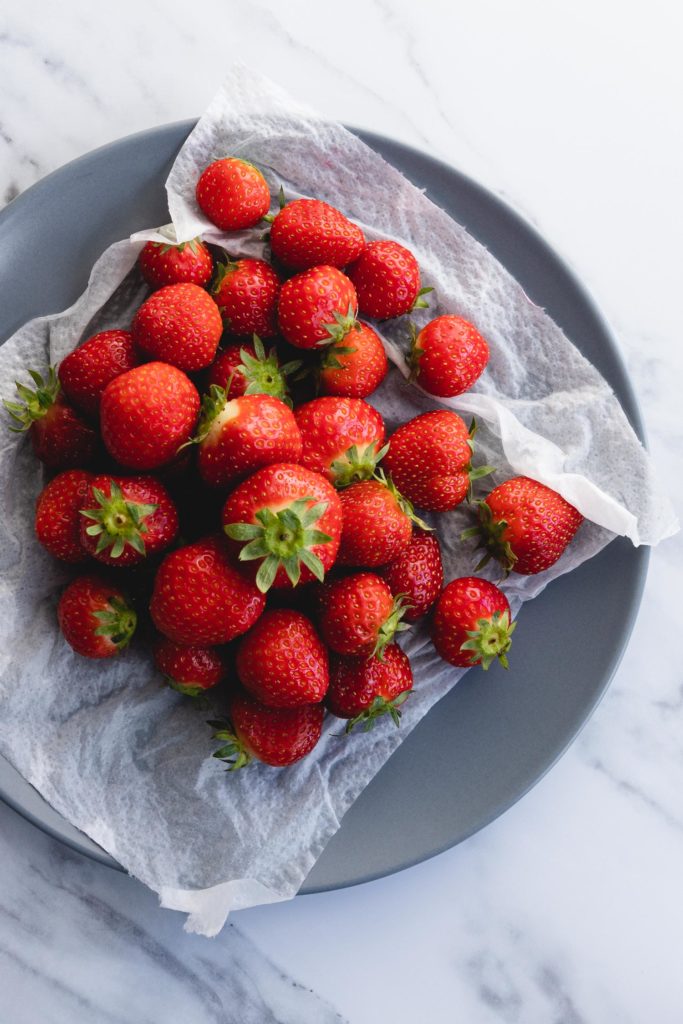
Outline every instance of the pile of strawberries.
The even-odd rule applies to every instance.
[[[387,440],[382,416],[367,400],[387,374],[386,352],[371,321],[400,317],[426,304],[417,261],[405,247],[391,240],[371,242],[338,210],[316,199],[296,199],[270,215],[271,195],[261,172],[246,161],[226,157],[208,166],[197,183],[196,200],[207,217],[226,232],[268,226],[271,261],[231,258],[197,240],[184,245],[146,243],[138,267],[153,291],[124,328],[96,333],[43,375],[29,370],[34,385],[18,384],[18,401],[6,403],[15,430],[29,430],[35,453],[54,474],[37,500],[36,538],[52,556],[80,568],[58,601],[58,620],[65,639],[78,654],[95,659],[118,655],[137,631],[152,644],[156,666],[171,686],[194,698],[227,680],[227,717],[211,723],[222,746],[214,753],[235,769],[256,758],[270,765],[287,766],[311,752],[320,737],[325,709],[347,721],[347,730],[387,715],[397,723],[413,684],[411,665],[396,638],[420,617],[431,614],[431,635],[439,655],[456,666],[505,664],[514,626],[506,597],[496,585],[474,575],[444,583],[439,540],[415,511],[440,513],[471,499],[473,482],[491,472],[490,467],[472,468],[473,432],[452,410],[431,411],[402,424]],[[477,537],[484,556],[474,572],[493,556],[506,572],[538,573],[556,562],[581,523],[581,515],[555,492],[528,478],[513,478],[472,505],[473,526],[462,537]],[[418,331],[406,323],[412,377],[428,394],[454,397],[472,386],[486,368],[490,349],[475,327],[458,316],[445,314]]]

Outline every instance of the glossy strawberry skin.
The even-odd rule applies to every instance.
[[[348,275],[357,290],[359,314],[378,319],[393,318],[409,312],[417,301],[420,288],[420,275],[418,263],[410,251],[395,241],[381,240],[369,244],[354,263],[348,269]]]
[[[226,658],[221,651],[213,647],[198,645],[181,645],[163,637],[156,642],[154,649],[154,657],[155,665],[166,678],[170,685],[181,692],[192,695],[194,691],[204,691],[212,688],[221,682],[227,674]]]
[[[465,499],[469,485],[469,466],[472,454],[467,426],[455,412],[440,410],[418,416],[399,427],[390,439],[389,451],[382,462],[397,488],[407,499],[420,508],[442,512],[452,509]]]
[[[243,349],[251,356],[255,358],[255,351],[252,345],[246,342],[227,345],[219,353],[209,369],[209,373],[207,382],[208,386],[215,385],[226,391],[226,397],[230,399],[238,397],[245,393],[248,383],[241,369],[242,363],[241,353]]]
[[[118,653],[127,640],[120,644],[116,643],[114,638],[97,634],[97,630],[102,627],[102,620],[97,618],[97,613],[114,613],[116,604],[126,608],[125,597],[120,589],[93,575],[79,576],[69,584],[62,594],[58,606],[57,614],[60,627],[66,641],[79,655],[97,659],[111,657]],[[135,617],[132,612],[124,613],[127,629],[127,633],[131,636],[135,626]]]
[[[339,654],[369,657],[373,654],[381,629],[392,613],[394,605],[393,596],[387,584],[377,575],[370,573],[356,573],[327,584],[321,597],[320,631],[323,639],[330,649]]]
[[[335,313],[342,317],[355,316],[357,311],[357,299],[354,287],[350,280],[336,268],[322,265],[314,267],[291,278],[282,285],[278,303],[278,322],[281,333],[288,342],[298,348],[312,349],[332,342],[333,338],[327,326],[335,323]]]
[[[192,372],[209,366],[214,360],[223,329],[222,319],[216,303],[205,290],[194,284],[183,283],[163,287],[153,293],[136,312],[131,328],[134,343],[145,353],[154,359],[168,363],[184,371]]]
[[[119,486],[124,499],[128,502],[157,505],[156,510],[144,519],[145,530],[142,534],[146,554],[141,554],[128,544],[116,559],[112,556],[110,547],[98,552],[98,536],[91,536],[87,532],[93,521],[84,516],[80,515],[80,542],[83,549],[96,560],[113,567],[124,567],[137,564],[167,548],[173,541],[178,533],[179,523],[177,510],[165,486],[153,476],[123,477],[106,474],[93,476],[80,507],[81,511],[98,509],[98,503],[92,493],[97,489],[110,498],[112,482]]]
[[[454,397],[467,391],[480,377],[489,360],[489,348],[487,342],[472,324],[458,316],[448,315],[436,318],[425,326],[416,337],[411,354],[415,378],[418,384],[430,394],[441,397]]]
[[[320,375],[320,388],[323,395],[345,396],[359,398],[365,398],[375,391],[386,375],[389,366],[383,344],[378,334],[368,324],[359,323],[358,329],[351,330],[338,345],[331,345],[325,350]]]
[[[340,492],[342,507],[342,534],[338,557],[339,565],[375,567],[384,565],[394,560],[411,541],[412,531],[411,519],[401,507],[397,498],[385,484],[377,480],[368,480],[354,484]]]
[[[213,273],[213,259],[209,250],[198,238],[190,242],[178,244],[148,242],[143,248],[138,259],[139,268],[146,281],[154,288],[183,283],[190,283],[202,287],[208,283]]]
[[[35,531],[38,540],[52,556],[66,562],[75,563],[84,561],[88,557],[80,542],[80,510],[88,492],[91,476],[88,472],[76,469],[62,472],[46,485],[36,501]]]
[[[95,418],[98,414],[102,394],[107,384],[116,377],[138,365],[141,360],[130,333],[122,330],[109,330],[92,336],[62,360],[59,369],[59,379],[63,391],[69,401],[88,416]]]
[[[359,657],[336,657],[332,660],[329,686],[325,702],[329,710],[338,718],[353,719],[370,710],[376,697],[388,702],[395,701],[401,694],[411,691],[413,684],[413,677],[409,659],[397,644],[386,647],[384,661]]]
[[[274,767],[286,767],[300,760],[314,749],[320,738],[325,710],[321,704],[309,704],[294,708],[273,708],[267,707],[249,696],[238,692],[230,700],[230,718],[237,736],[249,753],[264,763]]]
[[[256,333],[261,339],[275,336],[277,303],[280,287],[280,279],[272,267],[263,260],[244,258],[227,264],[219,269],[221,274],[218,284],[213,289],[212,294],[223,318],[225,327],[232,335],[249,337]]]
[[[433,642],[440,657],[457,667],[468,667],[478,663],[480,658],[474,651],[461,648],[470,638],[470,634],[477,630],[482,620],[491,621],[496,613],[510,618],[510,607],[506,597],[492,582],[476,577],[464,577],[451,581],[443,591],[438,600],[433,616],[431,633]]]
[[[361,452],[373,444],[380,450],[384,441],[385,432],[384,421],[378,411],[361,399],[326,396],[298,406],[294,414],[302,437],[303,447],[301,462],[306,468],[323,475],[334,484],[339,478],[339,469],[332,464],[340,461],[344,463],[346,454],[353,445]]]
[[[95,431],[71,405],[60,394],[44,415],[32,423],[29,431],[35,455],[49,468],[55,470],[87,466],[93,461],[97,450],[97,437]]]
[[[435,534],[416,531],[408,544],[392,562],[378,570],[378,574],[385,580],[394,596],[404,595],[407,607],[404,616],[407,621],[413,622],[426,614],[436,601],[442,589],[444,576],[439,542]]]
[[[270,232],[270,244],[273,255],[285,265],[296,270],[305,270],[315,266],[325,265],[341,268],[357,258],[365,247],[365,239],[362,230],[350,221],[337,209],[321,200],[313,199],[299,199],[285,205],[274,218]]]
[[[240,641],[236,662],[237,672],[241,683],[253,697],[270,707],[293,707],[320,702],[324,697],[329,681],[328,653],[312,622],[300,612],[287,609],[274,609],[265,612],[249,633]]]
[[[201,210],[213,224],[226,231],[241,230],[255,226],[268,212],[270,205],[270,192],[264,177],[254,165],[237,158],[229,157],[213,161],[202,173],[196,186],[196,199]]]

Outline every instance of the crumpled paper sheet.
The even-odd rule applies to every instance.
[[[188,913],[187,929],[206,935],[217,934],[231,910],[293,897],[348,808],[418,720],[463,675],[438,659],[423,624],[403,635],[402,644],[412,660],[416,684],[399,730],[385,722],[369,733],[340,738],[339,720],[329,717],[315,755],[284,771],[257,765],[229,776],[209,755],[212,747],[204,715],[185,698],[159,684],[148,653],[136,647],[109,663],[93,664],[73,654],[58,634],[55,612],[59,591],[71,573],[40,549],[33,536],[34,503],[44,478],[25,438],[0,433],[0,566],[0,750],[58,811],[94,839],[135,876],[159,893],[162,905]],[[233,71],[180,152],[168,181],[169,208],[179,241],[198,235],[227,247],[233,255],[262,254],[258,231],[226,236],[205,221],[194,203],[194,181],[209,161],[226,153],[243,155],[263,167],[275,195],[282,181],[287,195],[310,194],[329,200],[367,228],[368,236],[390,235],[411,246],[436,297],[422,321],[447,310],[474,320],[491,344],[492,357],[487,371],[470,394],[444,403],[481,420],[477,458],[498,466],[494,483],[516,473],[529,473],[560,491],[589,518],[557,566],[536,578],[512,577],[503,585],[515,612],[554,578],[593,556],[618,532],[638,543],[655,543],[675,530],[673,511],[655,483],[649,461],[607,384],[550,320],[477,242],[377,155],[340,126],[320,121],[263,79],[239,67]],[[157,236],[155,228],[109,247],[93,269],[88,288],[71,310],[29,322],[0,348],[0,392],[10,398],[14,379],[26,379],[26,369],[57,361],[94,331],[127,324],[147,292],[134,266],[144,237]],[[437,404],[393,370],[372,398],[392,430],[402,421]],[[470,573],[477,558],[457,538],[470,521],[466,508],[437,518],[448,579]],[[388,352],[402,371],[405,324],[384,327]]]

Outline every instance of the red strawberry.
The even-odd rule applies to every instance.
[[[483,567],[491,558],[495,558],[507,572],[513,571],[525,575],[533,575],[550,567],[560,558],[583,521],[583,516],[558,493],[539,482],[526,477],[514,477],[496,487],[478,506],[479,524],[463,533],[463,539],[474,536],[479,537],[479,546],[485,549],[485,555],[477,568]]]
[[[166,638],[160,638],[154,647],[154,658],[156,666],[163,674],[169,686],[187,696],[196,697],[220,683],[226,676],[227,668],[225,656],[216,648],[198,645],[180,645]]]
[[[209,250],[198,237],[188,242],[179,244],[148,242],[143,248],[138,259],[138,264],[143,277],[152,287],[157,288],[183,283],[190,283],[204,287],[209,281],[213,272],[213,259]]]
[[[418,531],[413,534],[410,542],[391,563],[378,570],[379,575],[385,580],[395,596],[402,595],[405,601],[405,620],[412,622],[425,615],[437,599],[443,585],[443,568],[439,543],[435,534]]]
[[[97,576],[87,575],[74,579],[61,595],[57,612],[59,624],[66,641],[78,654],[92,658],[105,658],[115,655],[128,644],[134,633],[137,621],[136,614],[127,602],[122,591]]]
[[[315,472],[322,474],[338,487],[347,486],[353,482],[371,477],[379,460],[385,452],[383,445],[385,433],[384,422],[379,412],[363,400],[331,396],[315,399],[298,407],[294,413],[303,441],[302,465]]]
[[[401,712],[400,707],[409,695],[413,685],[413,677],[409,659],[397,644],[391,644],[385,649],[383,661],[358,657],[336,657],[332,662],[329,688],[326,698],[327,707],[337,717],[349,719],[345,732],[350,732],[355,725],[362,722],[366,731],[374,726],[376,719],[388,713],[397,727],[400,723]]]
[[[396,633],[409,628],[403,621],[404,604],[401,598],[394,598],[387,584],[374,573],[357,573],[337,580],[326,586],[321,598],[320,629],[325,643],[338,654],[384,658],[385,649],[394,639]]]
[[[342,514],[338,494],[325,478],[298,465],[281,463],[264,467],[238,486],[228,499],[223,510],[222,519],[225,532],[233,540],[242,544],[239,556],[241,561],[256,561],[260,564],[255,579],[259,590],[266,592],[271,586],[287,588],[316,579],[322,580],[336,559],[341,531]]]
[[[341,492],[342,516],[342,534],[337,562],[341,565],[377,567],[393,561],[410,542],[412,534],[412,520],[427,529],[429,528],[415,517],[412,507],[398,492],[391,481],[383,475],[378,479],[367,480],[354,484]]]
[[[109,382],[122,373],[140,364],[140,358],[129,332],[121,330],[103,331],[92,336],[62,360],[59,366],[59,379],[62,389],[68,400],[87,415],[93,417],[98,416],[102,392]]]
[[[35,455],[51,469],[62,469],[87,465],[93,460],[97,445],[96,433],[62,395],[54,367],[50,367],[46,378],[32,370],[28,371],[35,385],[35,390],[17,381],[16,387],[21,402],[4,401],[4,405],[14,422],[8,429],[18,433],[29,431]]]
[[[324,715],[322,704],[310,704],[292,708],[275,708],[267,707],[245,694],[237,692],[232,698],[229,706],[230,722],[209,722],[217,730],[213,737],[222,741],[222,746],[212,755],[228,763],[228,771],[240,769],[254,758],[274,767],[286,767],[300,760],[314,748],[320,739]]]
[[[151,616],[159,632],[177,643],[207,645],[224,644],[246,632],[261,614],[266,600],[251,580],[234,567],[229,557],[227,540],[219,536],[211,536],[167,554],[157,571],[150,606]]]
[[[328,654],[311,621],[297,610],[275,609],[266,612],[247,635],[240,641],[236,663],[237,673],[242,684],[257,700],[271,707],[293,707],[320,702],[324,696],[329,682]]]
[[[388,362],[382,342],[378,334],[366,323],[358,323],[356,329],[349,332],[339,344],[333,344],[326,348],[322,358],[320,376],[320,387],[323,394],[364,398],[373,392],[383,380],[388,370]]]
[[[51,555],[66,562],[75,563],[83,561],[88,557],[80,542],[80,509],[88,491],[91,475],[83,470],[69,470],[61,473],[48,483],[37,499],[35,525],[37,539]]]
[[[284,206],[273,219],[270,234],[270,244],[273,255],[285,265],[297,270],[305,270],[322,264],[339,268],[343,267],[358,257],[365,246],[365,239],[362,230],[350,221],[337,209],[321,200],[313,199],[298,199]]]
[[[162,483],[151,476],[127,477],[99,475],[92,479],[87,494],[81,504],[80,540],[83,549],[96,559],[109,565],[122,567],[136,564],[168,547],[175,538],[178,531],[178,515],[173,501]]]
[[[450,582],[440,596],[435,609],[432,626],[432,639],[437,651],[443,659],[459,668],[480,664],[486,670],[496,657],[506,669],[508,665],[506,653],[511,645],[511,635],[517,623],[511,623],[511,613],[507,598],[494,584],[476,577],[463,577]]]
[[[458,316],[446,315],[432,320],[418,333],[412,326],[412,343],[410,359],[414,379],[430,394],[442,397],[451,397],[459,395],[468,390],[481,375],[489,360],[489,348],[487,342],[472,324]]]
[[[195,371],[209,366],[214,359],[223,329],[220,313],[216,304],[205,290],[194,284],[174,284],[162,288],[152,294],[136,312],[131,329],[134,341],[147,355],[175,366],[184,371]]]
[[[276,332],[276,318],[277,300],[280,288],[280,279],[271,266],[263,260],[245,258],[218,265],[216,280],[212,288],[213,297],[220,310],[226,328],[231,334],[239,336],[256,334],[263,338],[272,337]]]
[[[280,366],[275,348],[271,348],[267,354],[259,337],[255,334],[252,345],[247,343],[230,345],[224,348],[210,368],[208,382],[209,386],[216,385],[225,390],[227,398],[234,398],[246,394],[268,394],[291,404],[287,383],[287,376],[300,368],[301,361],[292,361]]]
[[[270,192],[266,181],[261,172],[252,164],[245,160],[233,157],[215,160],[202,172],[196,187],[196,199],[201,210],[213,224],[226,231],[240,230],[255,226],[268,212],[270,205]]]
[[[200,399],[196,387],[183,372],[171,365],[161,362],[150,362],[124,373],[109,383],[102,396],[100,414],[102,437],[109,452],[121,465],[140,470],[156,468],[172,461],[181,445],[190,440],[200,409]]]
[[[288,342],[296,347],[307,349],[340,341],[353,328],[357,311],[357,299],[355,290],[349,279],[336,268],[328,266],[317,266],[292,277],[282,285],[278,303],[278,320],[281,333]]]
[[[412,253],[397,242],[390,240],[380,240],[369,244],[354,263],[348,269],[348,275],[355,286],[358,298],[358,308],[361,314],[378,319],[394,318],[408,312],[415,308],[426,307],[428,303],[421,298],[432,288],[421,289],[419,266]]]

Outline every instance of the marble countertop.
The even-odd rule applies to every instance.
[[[680,535],[654,551],[640,616],[612,686],[590,722],[558,765],[515,807],[468,842],[420,866],[363,886],[241,912],[215,941],[184,934],[181,915],[159,909],[154,895],[125,876],[86,860],[45,836],[4,805],[0,807],[0,1019],[5,1024],[212,1022],[422,1022],[457,1024],[679,1024],[682,1016],[683,684],[676,653],[683,544]],[[349,0],[334,16],[327,5],[226,0],[123,2],[109,8],[75,0],[65,7],[9,0],[0,23],[0,202],[10,199],[49,171],[97,145],[148,126],[195,115],[203,109],[233,56],[265,72],[330,117],[396,137],[442,157],[506,198],[547,237],[587,285],[616,332],[636,386],[655,459],[662,472],[675,466],[670,496],[683,507],[683,430],[676,381],[681,379],[679,241],[683,233],[680,45],[683,15],[667,0],[654,0],[645,7],[578,0],[572,6],[498,0],[469,4],[432,0]]]

